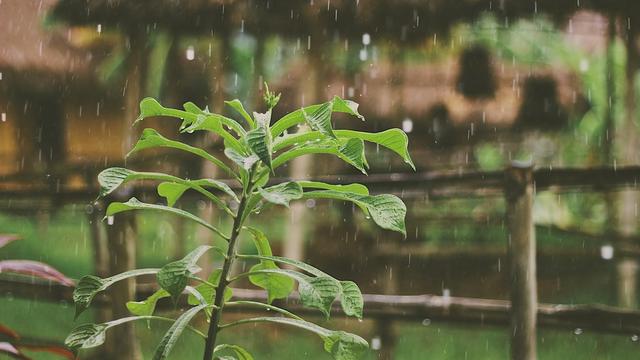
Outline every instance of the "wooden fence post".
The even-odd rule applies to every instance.
[[[536,351],[536,324],[537,308],[536,245],[533,218],[533,209],[534,189],[532,165],[514,162],[506,171],[505,188],[508,231],[508,252],[510,268],[511,294],[510,328],[511,332],[511,360],[533,360],[537,358]]]

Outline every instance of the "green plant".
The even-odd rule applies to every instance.
[[[122,323],[142,319],[174,322],[156,349],[154,359],[165,359],[184,329],[189,329],[205,339],[204,360],[210,360],[214,355],[226,358],[252,359],[250,354],[238,345],[222,344],[216,346],[216,338],[220,330],[241,324],[263,322],[293,326],[319,335],[324,342],[324,348],[336,359],[355,359],[368,348],[367,342],[357,335],[323,328],[272,304],[273,300],[286,298],[293,292],[296,282],[302,305],[319,311],[328,318],[333,303],[338,297],[346,315],[362,318],[363,300],[358,286],[352,281],[340,281],[305,263],[273,255],[266,235],[258,229],[244,225],[247,218],[272,205],[289,206],[290,201],[313,198],[349,201],[355,204],[380,227],[406,235],[405,225],[406,205],[394,195],[370,195],[366,186],[359,184],[337,185],[314,181],[290,181],[270,185],[270,177],[278,168],[296,157],[308,154],[332,154],[366,174],[365,141],[372,142],[396,152],[413,167],[407,148],[408,142],[406,134],[397,128],[375,133],[332,129],[331,117],[333,112],[342,112],[364,119],[358,112],[356,103],[336,97],[328,102],[303,108],[288,114],[271,125],[271,111],[280,98],[266,89],[265,100],[268,110],[264,113],[249,114],[237,99],[226,103],[243,118],[244,125],[228,117],[202,110],[192,103],[184,103],[184,110],[165,108],[152,98],[145,98],[140,104],[141,114],[137,122],[149,117],[166,116],[182,119],[181,132],[209,131],[224,139],[226,162],[199,148],[165,138],[153,129],[145,129],[131,152],[158,147],[167,147],[182,150],[203,158],[221,168],[233,181],[232,185],[213,179],[188,180],[162,173],[140,172],[122,168],[108,168],[98,175],[103,197],[125,183],[135,180],[154,180],[160,182],[157,188],[158,194],[166,199],[168,205],[146,204],[132,197],[128,202],[111,202],[106,211],[106,216],[134,210],[152,210],[170,213],[190,219],[209,229],[227,242],[226,250],[210,246],[200,246],[181,260],[170,263],[159,269],[143,269],[133,270],[104,279],[89,275],[80,280],[74,293],[77,315],[88,307],[95,295],[118,281],[138,275],[155,274],[161,289],[144,301],[127,303],[128,308],[134,316],[99,324],[80,325],[66,338],[66,344],[73,349],[90,348],[103,344],[106,330]],[[226,234],[210,223],[174,206],[186,190],[195,190],[234,219],[231,234]],[[232,301],[233,290],[229,285],[238,280],[247,278],[253,285],[267,290],[268,302]],[[250,306],[278,313],[279,317],[256,317],[221,325],[220,318],[225,307]],[[156,303],[160,298],[171,297],[175,304],[186,291],[190,307],[175,320],[153,315]],[[210,249],[223,255],[223,264],[204,279],[196,276],[198,259]],[[239,254],[236,250],[240,232],[249,233],[257,250],[257,255]],[[200,311],[210,317],[207,335],[188,325]],[[256,262],[247,273],[230,274],[232,264],[237,261]],[[287,130],[305,122],[310,128],[288,135]],[[278,264],[284,264],[299,270],[281,269]],[[237,208],[229,206],[224,197],[237,204]]]

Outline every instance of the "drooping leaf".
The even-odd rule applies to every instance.
[[[51,266],[38,261],[26,260],[5,260],[0,262],[0,273],[14,273],[33,277],[53,282],[66,286],[73,286],[75,285],[74,281],[63,274]]]
[[[415,170],[415,167],[408,151],[408,137],[404,131],[395,128],[376,133],[372,133],[349,130],[334,130],[337,137],[355,138],[378,144],[396,153]]]
[[[362,320],[364,303],[363,299],[362,294],[357,284],[351,281],[341,281],[340,283],[342,288],[341,299],[341,303],[344,313],[349,316],[354,316]]]
[[[247,144],[252,151],[268,168],[272,169],[271,152],[271,135],[267,127],[262,126],[258,126],[258,127],[248,132],[245,137]]]
[[[202,304],[185,311],[180,317],[179,316],[162,338],[153,356],[153,360],[162,360],[167,358],[184,330],[192,319],[200,310],[204,309],[208,305]]]
[[[324,342],[324,349],[333,356],[334,360],[356,360],[361,358],[368,348],[368,342],[357,335],[341,331],[335,331],[324,328],[307,321],[282,317],[259,317],[239,320],[231,324],[235,326],[243,324],[247,324],[261,322],[274,323],[286,325],[312,332],[319,336]]]
[[[128,156],[136,152],[146,149],[158,147],[163,147],[177,149],[196,155],[209,161],[219,167],[230,175],[234,176],[234,174],[227,165],[207,152],[199,148],[166,138],[153,129],[148,128],[143,130],[142,135],[134,147],[127,155]]]
[[[336,136],[344,141],[348,139],[358,139],[380,145],[396,153],[415,170],[415,166],[412,161],[408,149],[408,137],[405,132],[399,129],[389,129],[381,132],[373,133],[349,130],[332,130]],[[310,131],[279,136],[273,140],[273,151],[276,152],[288,147],[304,143],[322,142],[328,138],[319,131]]]
[[[246,120],[248,125],[251,127],[249,128],[255,128],[255,124],[253,120],[242,104],[239,99],[235,99],[230,101],[225,101],[225,105],[226,104],[232,108]]]
[[[339,294],[341,289],[340,284],[337,280],[327,276],[312,277],[293,270],[285,270],[277,268],[263,268],[250,271],[253,273],[251,276],[262,274],[275,275],[282,275],[290,277],[298,282],[298,290],[303,306],[320,310],[327,318],[330,314],[331,305]]]
[[[331,115],[333,111],[333,101],[329,101],[320,105],[316,110],[311,113],[307,113],[304,109],[301,109],[305,120],[313,130],[317,130],[323,134],[332,138],[336,138],[332,128],[331,119]]]
[[[354,334],[341,331],[332,331],[330,335],[324,338],[324,349],[331,354],[335,360],[356,360],[361,359],[368,347],[368,343],[362,338]]]
[[[73,329],[65,340],[65,345],[74,350],[81,349],[86,349],[96,347],[101,345],[105,342],[106,336],[106,330],[110,327],[106,324],[82,324]]]
[[[207,251],[213,247],[210,246],[202,245],[197,248],[188,254],[181,260],[175,261],[163,266],[157,274],[157,280],[162,289],[168,292],[175,303],[177,303],[178,298],[182,293],[187,285],[191,276],[200,270],[196,265],[197,260]]]
[[[286,298],[294,289],[294,282],[292,278],[283,275],[270,273],[262,273],[249,276],[250,282],[255,285],[266,290],[268,295],[268,304],[272,303],[274,299]],[[259,255],[264,256],[272,256],[271,248],[268,240],[265,234],[261,231],[255,228],[247,227],[252,236],[253,241]],[[271,269],[280,269],[272,260],[261,259],[259,264],[254,265],[249,271],[253,271]]]
[[[331,306],[340,292],[340,286],[335,279],[328,277],[314,277],[298,283],[298,291],[300,294],[301,301],[305,306],[318,309],[327,317],[329,318]]]
[[[215,347],[214,351],[214,355],[222,356],[223,355],[218,355],[219,353],[232,351],[236,356],[231,358],[235,359],[240,360],[254,360],[251,354],[243,348],[239,346],[235,345],[226,344],[222,344]]]
[[[106,211],[106,216],[110,216],[122,212],[136,210],[154,210],[173,214],[192,220],[201,225],[211,230],[225,239],[229,238],[215,227],[202,219],[186,211],[168,206],[144,203],[133,197],[124,203],[118,202],[112,202],[108,207]]]
[[[385,229],[399,232],[406,236],[405,220],[406,212],[406,206],[398,197],[388,194],[377,195],[375,196],[341,192],[333,190],[318,190],[303,193],[303,197],[308,198],[320,198],[341,200],[353,202],[368,213],[377,225]]]
[[[310,142],[300,144],[278,155],[273,161],[273,167],[274,169],[280,166],[294,158],[304,155],[311,154],[329,154],[334,155],[366,174],[366,168],[367,164],[364,152],[364,146],[361,139],[334,139],[326,138],[322,141]]]
[[[358,112],[359,104],[353,101],[343,99],[337,96],[332,99],[333,105],[333,112],[339,112],[346,113],[350,115],[355,116],[364,122],[365,118]]]
[[[132,314],[140,316],[149,316],[153,315],[158,300],[171,296],[168,292],[163,289],[159,289],[146,299],[142,301],[130,301],[126,303],[126,307]]]
[[[302,197],[302,189],[300,185],[296,182],[286,182],[277,185],[266,188],[258,188],[258,191],[263,198],[267,201],[274,204],[289,207],[289,201],[299,199]]]
[[[116,282],[132,277],[146,275],[156,274],[160,269],[137,269],[124,272],[104,279],[91,275],[87,275],[80,279],[76,286],[73,295],[73,299],[76,306],[76,318],[87,308],[89,307],[96,294],[106,289]]]

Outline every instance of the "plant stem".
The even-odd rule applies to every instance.
[[[248,198],[251,192],[251,182],[255,171],[252,169],[249,175],[247,186],[242,193],[237,213],[235,217],[228,245],[227,255],[223,265],[219,283],[216,292],[214,303],[214,308],[211,314],[210,323],[205,344],[203,360],[212,360],[221,317],[225,290],[229,284],[228,275],[235,256],[235,251],[236,243],[242,227],[244,213]]]

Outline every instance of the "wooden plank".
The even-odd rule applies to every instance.
[[[505,191],[507,206],[506,213],[508,232],[508,255],[511,285],[511,317],[510,321],[511,339],[511,359],[516,360],[537,360],[536,341],[537,279],[536,272],[536,244],[533,220],[533,208],[534,190],[532,166],[528,164],[523,165],[514,163],[506,170]]]

